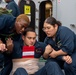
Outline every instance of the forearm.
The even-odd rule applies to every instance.
[[[53,50],[52,49],[49,53],[45,51],[43,55],[43,56],[46,60],[48,58],[50,53],[52,53]]]
[[[45,59],[49,57],[49,55],[53,50],[53,48],[49,45],[47,45],[44,52],[43,56]]]
[[[56,50],[56,55],[59,56],[63,55],[67,55],[67,53],[62,51],[63,50],[58,50],[57,52]]]
[[[43,56],[46,60],[49,56],[49,54],[45,53],[44,52]]]
[[[67,55],[67,53],[62,51],[63,50],[59,50],[57,51],[53,49],[53,51],[48,55],[52,58],[55,58],[59,56]]]

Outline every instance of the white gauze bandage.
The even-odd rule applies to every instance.
[[[26,70],[28,74],[34,74],[37,70],[38,72],[39,67],[38,64],[38,60],[40,59],[30,59],[26,61],[13,62],[13,64],[12,75],[16,70],[17,68],[21,68],[21,67],[25,69]]]

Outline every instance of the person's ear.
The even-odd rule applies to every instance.
[[[22,34],[22,40],[24,40],[24,36]]]
[[[55,28],[56,27],[59,25],[55,24]]]
[[[58,29],[58,25],[56,23],[55,26],[54,26],[56,30]]]

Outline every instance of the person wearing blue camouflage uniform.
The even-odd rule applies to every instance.
[[[46,64],[50,62],[52,65],[53,63],[52,67],[59,66],[52,71],[56,72],[58,68],[59,70],[60,68],[60,72],[58,72],[58,75],[61,75],[60,73],[63,68],[65,72],[65,75],[76,75],[76,59],[75,61],[76,53],[76,34],[70,29],[64,26],[63,27],[59,21],[58,21],[53,17],[49,17],[44,21],[43,30],[46,34],[47,36],[44,41],[47,45],[48,46],[46,46],[48,50],[45,51],[49,53],[48,54],[43,56],[47,58],[48,57]],[[53,75],[57,75],[56,73]]]
[[[22,54],[23,50],[22,49],[24,45],[27,46],[34,46],[35,48],[35,49],[34,53],[35,51],[34,56],[35,59],[39,59],[45,52],[46,44],[45,44],[42,42],[38,42],[36,39],[36,34],[34,30],[29,28],[25,29],[25,33],[24,31],[23,34],[24,40],[22,41],[23,43],[18,43],[17,46],[14,46],[15,49],[12,51],[15,51],[11,54],[13,54],[12,57],[13,55],[13,59],[18,59],[22,58]],[[51,68],[52,65],[49,63],[45,65],[40,69],[33,74],[29,74],[30,75],[50,75],[53,74],[49,71],[53,70]],[[21,67],[17,68],[14,74],[15,75],[28,75],[28,72],[27,70]],[[62,70],[60,74],[63,75]],[[34,65],[33,63],[33,65],[32,68]],[[32,36],[31,37],[31,35],[32,35]],[[24,42],[25,42],[26,43],[24,43]],[[19,44],[19,45],[18,46],[18,44]],[[22,44],[23,44],[23,45],[22,46]],[[26,55],[27,55],[27,54],[26,53]],[[26,59],[26,58],[25,57],[25,59]]]
[[[28,17],[24,14],[19,15],[17,18],[9,14],[3,14],[1,15],[0,16],[0,63],[3,67],[1,71],[0,70],[1,74],[2,75],[9,75],[10,72],[12,68],[12,66],[11,53],[14,45],[13,44],[14,41],[20,41],[21,37],[21,35],[24,30],[29,24],[30,22]],[[2,63],[3,62],[5,63]]]
[[[6,4],[7,2],[6,8],[10,10],[12,10],[12,15],[16,17],[19,15],[20,15],[20,11],[19,7],[14,0],[5,0]]]

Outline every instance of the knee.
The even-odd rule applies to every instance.
[[[65,63],[64,66],[64,70],[67,70],[72,69],[73,70],[76,66],[76,65],[72,64],[74,63],[70,64]]]
[[[58,66],[59,66],[56,62],[52,61],[50,63],[49,61],[46,65],[47,67],[54,68]]]
[[[20,70],[26,71],[24,68],[17,68],[16,72],[17,71],[22,71]]]
[[[14,75],[28,75],[25,69],[23,68],[19,68],[15,71]]]
[[[70,69],[70,65],[66,63],[64,65],[64,70],[68,70],[69,67]]]

